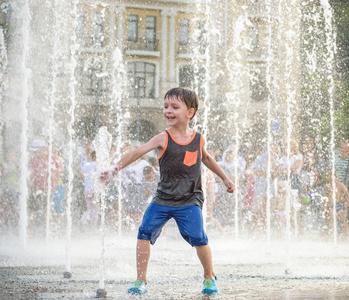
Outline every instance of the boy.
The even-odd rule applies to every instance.
[[[146,211],[138,233],[137,242],[137,280],[127,292],[141,294],[147,292],[147,269],[150,256],[150,244],[154,244],[166,222],[173,217],[176,221],[181,234],[186,241],[196,248],[198,256],[204,268],[204,286],[203,293],[210,293],[219,292],[215,281],[216,277],[213,269],[211,252],[207,237],[203,227],[202,206],[204,201],[201,183],[201,161],[222,179],[226,186],[229,193],[234,192],[234,186],[232,182],[205,149],[205,142],[202,135],[189,127],[190,120],[194,117],[198,107],[198,98],[194,91],[187,88],[173,88],[167,92],[164,98],[164,105],[163,114],[167,122],[169,129],[153,138],[147,143],[123,156],[112,170],[102,173],[100,177],[102,181],[107,181],[120,170],[151,150],[157,149],[160,168],[160,180],[156,194]]]

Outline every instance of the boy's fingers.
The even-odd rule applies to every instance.
[[[227,192],[231,192],[230,193],[234,192],[234,185],[231,183],[230,183],[227,189]]]

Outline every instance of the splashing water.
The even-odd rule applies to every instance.
[[[27,243],[27,223],[28,219],[27,214],[27,208],[28,188],[27,184],[28,170],[28,150],[27,152],[28,139],[28,82],[30,75],[30,71],[26,65],[29,48],[30,34],[30,15],[29,4],[27,0],[25,0],[21,8],[22,22],[21,32],[23,45],[20,65],[22,76],[22,86],[21,109],[21,118],[22,122],[21,137],[21,152],[20,165],[21,169],[20,178],[20,208],[19,231],[19,237],[22,244],[25,247]]]
[[[67,216],[67,226],[66,249],[66,272],[70,273],[71,269],[71,244],[72,222],[71,208],[72,200],[73,182],[74,178],[73,163],[73,156],[74,144],[73,140],[74,134],[74,129],[73,129],[75,118],[76,98],[76,86],[75,69],[77,65],[77,61],[75,56],[79,47],[75,31],[73,29],[73,33],[71,37],[71,44],[70,48],[71,52],[70,63],[70,84],[69,88],[70,92],[71,104],[69,111],[70,117],[70,121],[68,125],[69,142],[68,143],[68,183],[67,204],[67,208],[66,212]],[[71,12],[75,23],[74,29],[75,28],[78,16],[77,11],[78,0],[74,0]]]
[[[96,152],[97,158],[97,162],[96,175],[97,175],[106,170],[110,169],[110,162],[109,155],[112,141],[112,137],[105,126],[102,126],[99,130],[93,142]],[[96,201],[101,204],[101,218],[100,223],[101,245],[101,253],[100,274],[99,289],[104,290],[105,286],[105,234],[104,230],[105,222],[105,209],[106,211],[105,197],[106,187],[104,183],[100,181],[98,177],[94,179],[95,183],[95,193]]]
[[[125,122],[125,118],[127,118],[127,115],[123,109],[121,109],[122,105],[122,101],[123,97],[126,97],[125,93],[126,87],[126,74],[122,57],[122,53],[119,48],[115,48],[117,49],[113,52],[112,61],[112,66],[111,73],[113,90],[111,98],[113,102],[112,106],[115,111],[115,119],[117,120],[116,125],[114,131],[116,138],[116,147],[117,159],[120,159],[121,149],[122,151],[123,135]],[[117,174],[116,183],[118,194],[118,233],[121,237],[122,229],[122,202],[121,204],[122,186],[121,178],[120,174]]]
[[[336,51],[336,38],[334,30],[332,24],[333,21],[332,10],[328,0],[321,0],[321,4],[324,10],[325,25],[326,47],[328,56],[326,60],[326,67],[328,71],[328,75],[329,83],[328,91],[330,108],[330,126],[331,130],[330,141],[330,160],[332,163],[331,169],[332,175],[332,186],[333,212],[333,241],[335,246],[337,246],[337,213],[335,208],[336,206],[336,198],[335,175],[335,169],[334,165],[335,159],[335,154],[334,150],[335,144],[334,139],[335,141],[334,110],[333,96],[334,90],[333,67],[334,58]]]
[[[218,94],[220,90],[224,91],[223,102],[228,113],[225,122],[231,130],[229,138],[233,137],[235,142],[235,155],[237,159],[239,146],[243,145],[244,131],[249,125],[248,120],[249,106],[255,103],[245,101],[248,97],[244,95],[248,89],[248,80],[258,79],[248,72],[246,53],[248,47],[246,41],[251,20],[257,16],[249,16],[246,7],[242,8],[230,24],[230,17],[228,8],[232,1],[224,1],[224,23],[215,16],[215,8],[211,1],[197,1],[196,5],[206,21],[202,26],[202,32],[196,30],[194,39],[200,39],[208,46],[203,49],[198,45],[193,50],[192,57],[180,57],[185,63],[189,61],[194,71],[194,83],[198,93],[200,88],[202,95],[201,100],[202,132],[208,140],[216,133],[216,128],[209,128],[209,124],[218,110],[215,105],[219,106]],[[287,144],[286,153],[289,162],[291,156],[290,141],[297,133],[297,126],[298,82],[294,81],[294,71],[299,63],[294,42],[299,33],[297,28],[298,18],[290,21],[290,17],[284,17],[300,11],[290,1],[282,0],[278,1],[266,0],[265,4],[266,10],[260,19],[265,25],[267,44],[265,55],[267,97],[265,101],[267,114],[265,142],[266,140],[268,152],[267,177],[271,177],[271,152],[273,137],[272,121],[279,117],[274,105],[278,105],[279,98],[283,101],[286,115],[286,135],[277,137]],[[109,26],[115,29],[108,37],[111,45],[118,45],[115,49],[111,47],[106,49],[98,48],[98,55],[108,57],[107,70],[98,74],[96,77],[109,79],[107,92],[103,91],[105,98],[110,98],[110,114],[116,121],[112,133],[115,139],[116,151],[119,155],[126,136],[129,113],[126,101],[127,72],[124,64],[130,57],[123,57],[123,39],[125,22],[121,22],[125,14],[123,4],[116,3],[108,4],[91,4],[91,10],[103,5],[103,18],[109,19]],[[27,150],[29,121],[28,110],[28,101],[30,89],[30,71],[27,60],[30,36],[30,15],[28,0],[21,7],[21,15],[23,22],[21,29],[23,47],[21,54],[21,71],[23,75],[21,83],[21,119],[22,123],[21,142],[21,190],[20,239],[25,246],[27,238],[27,200],[28,196],[27,177],[28,154]],[[67,223],[66,268],[70,273],[71,267],[71,250],[75,247],[71,243],[72,228],[75,229],[72,219],[72,210],[74,182],[76,175],[73,170],[74,140],[76,136],[74,129],[77,101],[77,79],[74,73],[78,67],[78,59],[89,54],[82,52],[74,30],[71,37],[70,61],[68,72],[70,77],[68,89],[70,107],[68,112],[70,118],[67,133],[68,164]],[[335,136],[333,95],[334,91],[333,72],[333,62],[336,51],[331,8],[327,0],[320,1],[323,10],[307,16],[316,23],[324,16],[325,23],[326,73],[326,78],[330,84],[327,92],[329,96],[331,137],[329,153],[334,163],[334,144]],[[119,174],[116,179],[118,190],[118,232],[119,240],[110,239],[109,244],[105,241],[104,215],[106,208],[103,188],[99,186],[97,194],[102,204],[101,219],[101,232],[97,234],[101,237],[100,288],[105,288],[105,279],[114,278],[105,268],[105,255],[108,249],[115,247],[129,253],[128,237],[122,240],[122,199],[121,178]],[[286,263],[278,261],[287,272],[291,270],[291,250],[292,262],[296,259],[293,255],[299,229],[297,218],[291,216],[295,202],[292,191],[288,188],[286,200],[286,232],[281,244],[273,243],[273,247],[283,247],[287,244]],[[54,117],[55,107],[58,103],[59,85],[55,80],[61,73],[53,62],[51,89],[49,93],[50,105],[48,122],[49,167],[51,163],[52,147],[54,143]],[[179,14],[167,8],[161,11],[163,31],[160,38],[169,40],[162,44],[161,52],[167,53],[171,58],[176,56],[176,40],[166,36],[167,26],[174,32]],[[232,197],[235,202],[234,216],[235,242],[243,243],[243,224],[239,210],[240,202],[239,193],[242,188],[239,183],[237,165],[234,170],[236,191]],[[159,60],[160,71],[164,79],[169,73],[169,79],[161,85],[163,90],[176,82],[176,60],[171,61],[167,70],[167,55],[163,55]],[[268,182],[266,209],[266,235],[268,246],[267,253],[275,253],[275,248],[270,249],[271,245],[273,217],[270,191],[272,182]],[[319,48],[314,47],[306,51],[307,68],[314,73],[318,70]],[[58,28],[64,17],[55,10],[54,35],[64,35],[64,30]],[[80,1],[75,0],[70,14],[76,27]],[[60,52],[58,48],[59,39],[54,38],[52,62],[59,60]],[[46,241],[50,235],[50,200],[48,196],[47,206]],[[225,90],[217,79],[222,72],[227,80],[229,87]],[[231,254],[231,249],[227,249],[220,261],[222,265],[227,263]],[[337,245],[337,223],[334,210],[333,239]],[[166,257],[160,257],[157,262],[159,269],[165,268]],[[274,46],[273,25],[277,26],[278,45]],[[273,17],[272,6],[278,4],[278,15]],[[274,47],[284,54],[281,60],[274,52]],[[291,171],[288,163],[287,177],[290,184]],[[218,26],[224,24],[222,36],[218,32]],[[119,281],[126,276],[122,274],[114,277]],[[321,84],[314,84],[314,95]],[[224,67],[215,62],[220,60],[226,63]],[[221,44],[225,50],[222,56],[219,48]],[[4,71],[0,68],[0,81]],[[278,258],[286,254],[280,251]],[[220,246],[224,246],[226,241],[221,241]],[[118,19],[116,37],[116,21],[112,19]],[[0,98],[3,88],[0,84]],[[241,115],[246,111],[244,121]],[[334,175],[334,165],[332,164],[332,175]],[[334,205],[336,200],[333,187]],[[18,257],[19,263],[25,259]],[[52,175],[49,170],[49,182]],[[58,0],[54,6],[59,7]],[[262,275],[265,280],[267,272]],[[5,52],[0,49],[0,55]],[[110,260],[116,260],[113,255]],[[126,280],[131,280],[128,274]]]
[[[3,92],[6,88],[4,82],[4,75],[6,71],[8,63],[6,47],[4,37],[4,32],[2,28],[0,28],[0,107],[2,107],[2,104]],[[3,120],[2,111],[0,114],[0,132],[2,132],[2,129],[4,124]]]

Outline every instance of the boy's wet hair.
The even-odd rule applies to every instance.
[[[169,90],[166,94],[164,98],[164,99],[172,97],[175,97],[183,101],[186,105],[188,109],[193,108],[194,108],[194,113],[191,119],[194,117],[198,109],[199,103],[198,97],[196,93],[192,90],[190,88],[184,87],[177,87]]]

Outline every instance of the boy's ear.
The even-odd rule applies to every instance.
[[[193,117],[195,111],[194,108],[190,108],[188,111],[187,117],[190,119]]]

